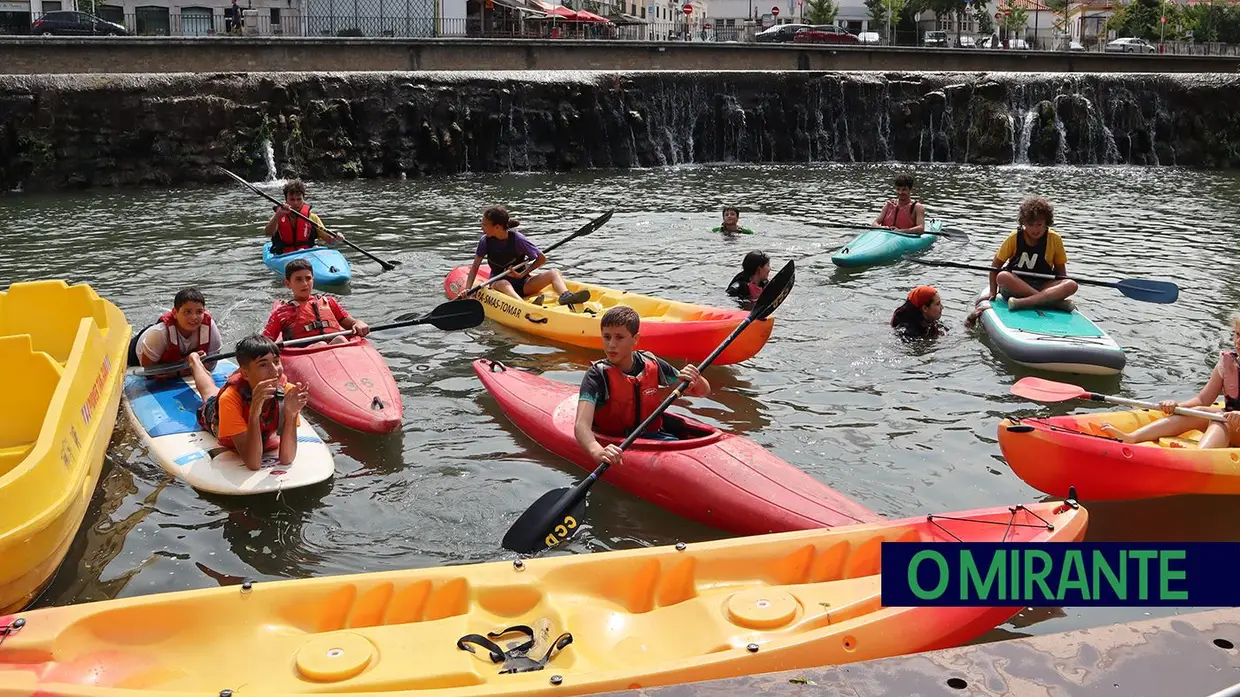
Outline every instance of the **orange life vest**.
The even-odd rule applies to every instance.
[[[608,386],[608,400],[595,412],[593,425],[596,432],[613,437],[626,437],[648,416],[655,411],[661,402],[659,391],[660,368],[653,354],[642,352],[644,360],[642,372],[636,377],[628,375],[618,367],[607,363],[605,370]],[[663,420],[661,416],[654,419],[647,427],[647,432],[661,429]]]
[[[909,205],[902,208],[898,200],[890,201],[887,205],[883,215],[879,222],[882,225],[888,225],[893,226],[898,229],[908,229],[916,226],[916,216],[915,209],[918,201],[910,199]]]
[[[216,395],[202,403],[197,412],[197,420],[200,425],[219,440],[220,445],[235,449],[235,443],[231,437],[218,438],[219,422],[219,400],[228,389],[235,389],[239,391],[243,401],[245,412],[242,416],[248,420],[252,394],[251,387],[239,370],[232,373]],[[270,449],[273,437],[279,433],[283,425],[283,409],[279,399],[269,399],[260,418],[260,428],[264,443],[264,450]]]
[[[296,307],[296,311],[291,320],[284,323],[281,330],[285,340],[319,336],[329,333],[342,331],[343,329],[327,301],[321,296],[313,296],[306,301],[299,304],[294,300],[287,303]]]

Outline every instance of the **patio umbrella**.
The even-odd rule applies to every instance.
[[[603,17],[583,9],[576,12],[577,18],[583,21],[607,23],[610,21]]]

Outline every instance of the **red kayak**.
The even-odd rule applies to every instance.
[[[665,428],[691,437],[678,441],[637,440],[624,452],[623,463],[608,469],[603,480],[674,513],[727,532],[749,535],[882,521],[879,515],[856,503],[745,438],[729,434],[685,416],[665,412]],[[507,368],[497,361],[482,359],[473,362],[474,371],[515,425],[545,448],[591,472],[597,465],[578,445],[573,433],[578,387]],[[600,444],[621,443],[620,439],[599,436]]]
[[[403,417],[403,405],[398,387],[383,357],[367,339],[352,336],[347,344],[316,343],[306,346],[282,348],[281,359],[287,381],[305,383],[309,388],[308,406],[318,413],[348,427],[362,432],[382,434],[392,432],[400,427]]]

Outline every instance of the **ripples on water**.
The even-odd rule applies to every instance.
[[[696,166],[615,173],[517,174],[384,182],[311,183],[310,198],[327,223],[378,255],[404,262],[391,273],[353,253],[354,281],[342,300],[351,312],[373,323],[443,302],[442,278],[452,266],[470,262],[483,207],[504,202],[543,247],[610,206],[618,212],[602,230],[557,250],[551,263],[575,277],[684,301],[729,306],[723,288],[751,248],[767,250],[777,267],[794,258],[798,266],[796,289],[778,312],[774,338],[756,358],[741,366],[709,368],[715,394],[690,405],[697,417],[746,436],[887,517],[901,517],[1039,500],[1003,463],[994,436],[999,417],[1069,411],[1079,405],[1039,407],[1010,396],[1006,389],[1026,372],[1004,361],[960,323],[986,278],[976,272],[901,264],[855,272],[837,270],[828,257],[856,231],[823,229],[814,222],[872,220],[898,165],[755,166]],[[463,333],[416,328],[375,335],[406,398],[403,433],[370,440],[312,415],[336,454],[338,474],[331,483],[268,500],[201,495],[163,475],[121,415],[101,486],[65,568],[38,604],[49,605],[217,585],[245,578],[276,579],[486,561],[509,557],[498,541],[515,516],[544,491],[576,480],[582,473],[545,452],[508,423],[473,375],[469,362],[483,356],[574,383],[597,355],[554,347],[488,324]],[[928,211],[972,232],[968,241],[939,240],[929,256],[985,264],[1013,225],[1019,200],[1029,193],[1051,197],[1073,274],[1102,279],[1148,277],[1175,280],[1183,290],[1175,306],[1137,303],[1108,288],[1082,287],[1077,303],[1126,349],[1129,364],[1121,377],[1084,379],[1089,388],[1146,400],[1195,394],[1228,336],[1226,317],[1238,306],[1235,217],[1240,208],[1234,178],[1226,174],[1162,168],[991,168],[913,166]],[[49,277],[89,283],[123,309],[138,328],[153,319],[183,284],[200,285],[229,342],[261,326],[283,283],[260,263],[261,228],[271,208],[238,186],[182,190],[7,196],[0,225],[0,283]],[[1090,539],[1240,539],[1226,499],[1186,498],[1091,506]],[[590,526],[570,547],[578,552],[722,537],[603,484],[591,495]],[[904,346],[891,335],[886,321],[911,285],[933,283],[943,295],[950,334],[931,345]],[[1024,613],[1008,627],[1022,633],[1042,633],[1144,617],[1150,610],[1065,609]],[[730,240],[710,232],[725,204],[743,208],[742,223],[759,233]]]

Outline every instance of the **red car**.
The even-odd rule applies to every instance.
[[[794,43],[826,43],[849,44],[859,44],[860,42],[857,36],[837,25],[817,25],[798,31],[793,38]]]

